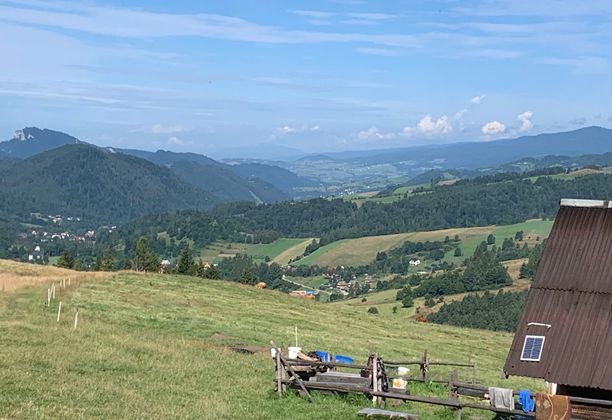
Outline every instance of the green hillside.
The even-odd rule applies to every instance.
[[[266,419],[270,418],[319,419],[355,418],[357,410],[372,403],[359,395],[347,398],[317,395],[315,405],[294,396],[278,398],[273,390],[274,369],[266,346],[271,338],[284,347],[292,342],[294,326],[299,325],[300,344],[307,350],[318,348],[352,356],[363,362],[370,351],[378,351],[387,359],[420,357],[425,349],[434,360],[476,361],[478,380],[485,384],[540,387],[540,381],[513,379],[501,381],[498,376],[513,336],[506,333],[496,333],[412,322],[407,313],[369,315],[366,306],[330,305],[292,298],[280,293],[224,282],[177,276],[143,275],[124,272],[102,280],[75,282],[67,289],[59,289],[51,308],[45,308],[46,284],[0,294],[0,335],[2,339],[0,358],[3,379],[0,383],[0,417],[17,418],[182,418],[189,417]],[[421,414],[422,419],[453,418],[449,410],[411,403],[401,409]],[[421,386],[413,387],[413,393],[445,396],[446,388]],[[232,345],[248,346],[256,354],[246,355],[230,350]],[[75,332],[72,327],[75,311],[79,307],[80,324]],[[3,277],[16,269],[0,263]],[[62,320],[56,323],[58,301],[62,301]],[[446,379],[449,372],[432,370],[431,374]]]
[[[0,203],[0,212],[4,210],[8,214],[29,217],[29,213],[60,214],[108,223],[116,223],[152,213],[185,208],[205,208],[218,201],[214,196],[187,183],[169,170],[142,159],[122,154],[113,153],[90,145],[76,144],[59,147],[22,160],[10,161],[0,161],[0,195],[7,195]]]
[[[208,246],[201,250],[199,256],[206,262],[217,262],[222,258],[239,254],[246,254],[250,256],[257,262],[265,261],[267,257],[271,261],[281,264],[286,264],[292,258],[303,253],[306,247],[312,240],[312,238],[280,238],[268,244],[250,244],[218,241]]]
[[[538,219],[509,225],[476,227],[472,228],[460,228],[387,235],[372,236],[335,241],[318,249],[311,254],[299,260],[296,264],[303,265],[336,266],[340,265],[355,266],[367,264],[373,261],[378,251],[386,251],[401,244],[405,241],[417,242],[422,241],[443,241],[446,236],[453,237],[458,234],[461,240],[459,247],[462,249],[462,257],[454,257],[452,250],[446,254],[445,260],[449,262],[460,262],[467,256],[471,256],[479,243],[485,240],[491,232],[500,242],[505,238],[513,237],[517,231],[523,231],[525,239],[530,244],[535,243],[537,238],[543,239],[547,237],[552,227],[552,221]]]

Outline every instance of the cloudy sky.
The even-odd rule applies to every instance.
[[[0,1],[0,139],[10,138],[14,130],[29,125],[61,130],[95,144],[220,154],[225,149],[268,143],[314,152],[321,151],[391,147],[472,140],[486,141],[497,138],[573,129],[587,125],[612,126],[612,4],[609,0],[419,1],[312,0],[308,1],[125,1],[84,2]]]

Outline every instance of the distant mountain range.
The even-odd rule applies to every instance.
[[[558,165],[570,168],[591,165],[612,165],[612,130],[599,127],[591,127],[564,133],[545,134],[498,141],[456,144],[378,151],[310,155],[290,162],[275,162],[281,165],[235,159],[229,165],[195,153],[178,153],[160,150],[156,152],[98,147],[57,131],[29,127],[17,131],[14,138],[0,144],[0,217],[16,213],[28,218],[31,212],[65,213],[107,221],[123,221],[146,214],[188,208],[208,208],[216,204],[235,201],[273,202],[322,194],[365,189],[383,189],[388,185],[424,183],[436,179],[466,178],[486,174],[529,170]]]
[[[400,164],[408,166],[439,165],[447,168],[470,169],[495,166],[527,157],[541,157],[549,155],[556,155],[575,156],[587,154],[599,154],[612,151],[612,129],[592,126],[567,132],[551,133],[485,142],[472,142],[370,151],[356,152],[342,152],[327,154],[330,158],[368,165],[387,164]]]
[[[317,182],[299,176],[286,169],[271,165],[261,164],[248,164],[228,165],[197,153],[178,153],[160,150],[156,152],[128,149],[106,148],[111,154],[124,154],[147,160],[157,165],[166,167],[188,183],[210,194],[212,201],[220,202],[239,201],[272,202],[286,200],[299,195],[298,188],[317,186]],[[86,145],[89,144],[67,134],[52,130],[29,127],[16,131],[14,138],[0,143],[0,159],[24,159],[66,145]]]
[[[412,186],[438,181],[472,178],[485,175],[493,175],[498,173],[517,172],[524,172],[547,168],[560,167],[566,169],[570,169],[590,167],[608,167],[612,166],[612,152],[600,154],[592,154],[577,156],[546,156],[539,158],[525,158],[512,162],[497,166],[477,169],[433,169],[418,175],[400,186]]]
[[[507,163],[529,158],[542,158],[549,155],[573,157],[588,154],[600,154],[612,151],[612,130],[600,127],[586,127],[574,131],[526,136],[513,139],[446,144],[378,150],[354,151],[308,155],[287,163],[285,167],[301,176],[311,176],[319,172],[321,181],[334,185],[344,185],[350,190],[378,190],[390,184],[402,183],[429,171],[467,171],[485,168],[496,168]]]

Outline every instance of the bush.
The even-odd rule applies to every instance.
[[[364,296],[361,300],[361,302],[367,302],[367,298],[365,297]]]
[[[370,314],[378,314],[379,312],[377,308],[375,307],[370,307],[367,312]]]

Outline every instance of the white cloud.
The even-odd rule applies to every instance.
[[[482,126],[481,131],[483,134],[488,135],[495,135],[500,134],[505,132],[506,128],[504,124],[500,122],[495,120],[487,123]]]
[[[401,51],[386,48],[366,47],[360,47],[355,50],[361,53],[380,56],[392,57],[401,55]]]
[[[361,131],[356,135],[360,140],[383,139],[390,139],[396,136],[394,133],[382,133],[377,127],[373,126],[365,130]]]
[[[300,16],[317,19],[327,19],[331,18],[336,15],[334,12],[317,11],[311,10],[290,10],[289,12]]]
[[[181,125],[168,126],[164,126],[160,124],[156,124],[151,127],[151,132],[154,134],[164,134],[179,133],[187,131],[190,129],[186,127]]]
[[[417,126],[418,130],[419,131],[424,134],[429,135],[446,134],[452,131],[452,126],[447,115],[440,116],[435,122],[429,114],[420,120]]]
[[[296,132],[297,130],[296,128],[285,125],[286,126],[279,127],[275,129],[272,135],[272,137],[277,138],[282,137],[288,134]]]
[[[167,141],[168,144],[175,145],[185,145],[185,142],[183,141],[179,138],[175,136],[171,136]]]
[[[343,43],[362,42],[395,47],[415,47],[421,44],[418,37],[411,34],[389,33],[383,34],[309,31],[285,29],[280,27],[263,25],[236,17],[213,14],[175,14],[106,6],[67,4],[71,7],[56,7],[51,4],[44,3],[52,10],[46,10],[26,5],[4,6],[0,4],[0,15],[4,21],[26,25],[41,25],[68,30],[115,37],[134,38],[144,38],[148,39],[162,37],[190,36],[237,41],[277,44],[319,43],[324,42]],[[322,16],[331,16],[326,12],[301,10],[302,16],[320,21]]]
[[[486,95],[482,94],[483,95],[473,96],[471,100],[472,104],[479,105],[481,104],[484,99]]]
[[[311,132],[319,132],[323,130],[319,125],[315,125],[311,126],[306,125],[299,127],[294,127],[287,125],[276,128],[271,135],[271,139],[277,139],[283,137],[287,135],[292,134]]]
[[[191,128],[181,125],[171,125],[155,124],[151,126],[144,126],[130,131],[133,132],[140,132],[149,133],[157,135],[162,134],[171,134],[180,133],[184,132],[191,131]]]
[[[520,121],[521,122],[521,126],[519,127],[519,131],[522,132],[528,131],[533,127],[533,123],[530,119],[534,116],[532,111],[527,111],[518,115],[517,117]]]
[[[456,120],[461,120],[465,114],[469,112],[469,110],[464,108],[456,113],[455,114],[453,118]]]

